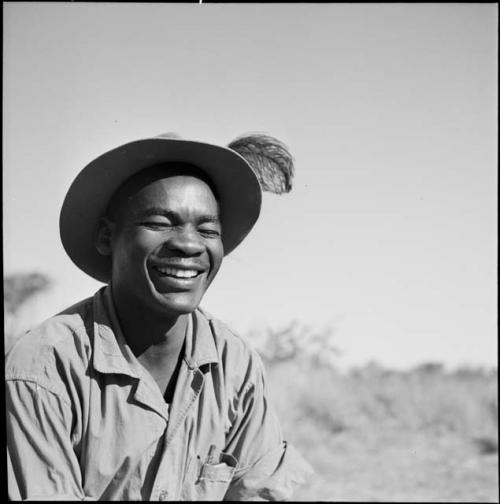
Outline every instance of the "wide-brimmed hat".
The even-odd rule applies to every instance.
[[[95,246],[95,241],[99,220],[105,213],[111,198],[118,188],[131,176],[144,169],[161,163],[174,162],[188,163],[197,167],[207,174],[214,186],[218,196],[220,207],[224,255],[229,254],[238,246],[251,230],[258,218],[260,212],[262,195],[258,178],[249,163],[233,149],[207,143],[183,139],[169,134],[154,137],[130,142],[113,149],[101,155],[85,166],[72,183],[65,197],[60,214],[60,236],[65,250],[73,262],[83,271],[98,280],[106,283],[110,280],[111,270],[111,260],[109,256],[100,255]]]

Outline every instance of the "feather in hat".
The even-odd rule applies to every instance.
[[[266,134],[258,133],[249,133],[240,136],[228,144],[228,148],[232,149],[242,156],[248,162],[255,172],[263,190],[277,194],[281,194],[290,192],[292,188],[292,182],[294,174],[294,160],[287,147],[280,141],[273,137]]]

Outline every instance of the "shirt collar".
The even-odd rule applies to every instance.
[[[141,367],[127,343],[123,335],[113,303],[110,286],[106,286],[101,289],[95,294],[93,306],[94,312],[94,349],[93,360],[95,369],[100,372],[105,373],[112,373],[125,374],[137,378],[141,375]]]
[[[143,367],[137,359],[128,345],[121,329],[112,298],[111,288],[108,284],[97,292],[94,297],[94,350],[93,361],[95,369],[100,372],[125,374],[139,379],[144,371]],[[190,368],[197,368],[210,363],[219,363],[219,358],[214,338],[213,327],[210,317],[198,308],[188,319],[188,324],[186,335],[184,359]]]
[[[186,340],[185,355],[185,359],[190,368],[198,368],[207,364],[220,362],[215,341],[214,329],[210,318],[201,310],[197,308],[189,319],[189,325]]]

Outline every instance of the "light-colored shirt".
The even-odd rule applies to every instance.
[[[283,439],[279,423],[267,397],[263,367],[259,355],[218,320],[198,309],[191,315],[186,334],[184,355],[172,402],[168,405],[153,377],[139,362],[127,344],[120,329],[109,287],[104,287],[94,296],[68,309],[22,336],[9,352],[6,362],[7,447],[8,451],[8,493],[11,500],[283,500],[292,498],[292,490],[312,472],[308,463]]]

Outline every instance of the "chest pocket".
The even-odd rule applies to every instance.
[[[230,454],[221,453],[218,463],[204,463],[199,457],[194,457],[191,461],[186,480],[183,486],[181,498],[184,500],[198,500],[202,501],[207,500],[222,500],[228,489],[238,462]]]

